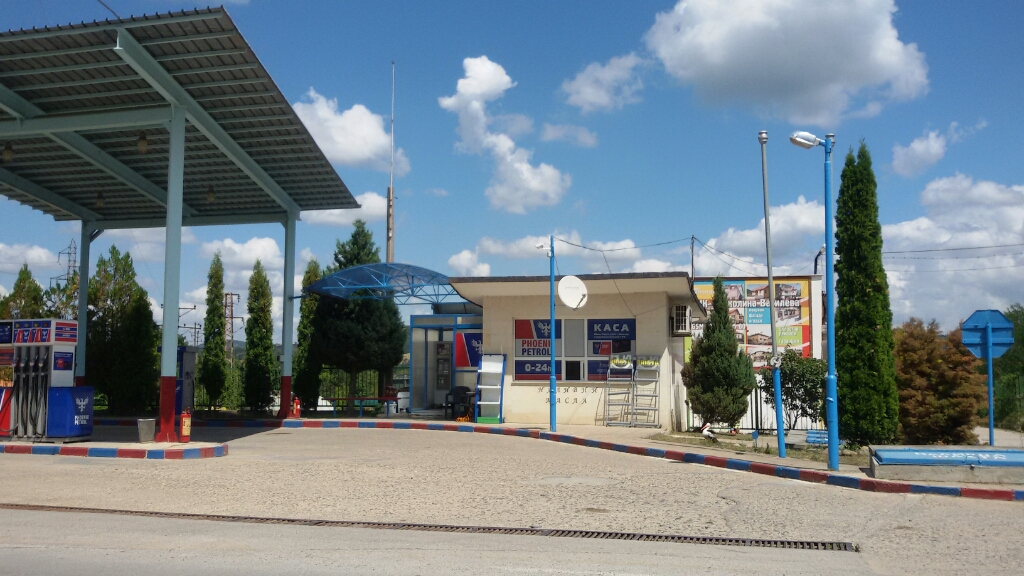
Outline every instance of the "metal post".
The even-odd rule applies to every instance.
[[[839,431],[837,405],[837,384],[835,362],[835,308],[833,212],[832,191],[832,151],[834,143],[834,134],[827,134],[823,143],[826,153],[825,168],[826,254],[826,284],[828,370],[826,378],[826,423],[828,430],[828,466],[830,470],[839,470]]]
[[[551,357],[550,362],[549,399],[550,410],[549,413],[549,427],[551,432],[556,432],[556,351],[555,347],[556,331],[555,302],[555,271],[554,248],[554,238],[552,234],[549,238],[550,242],[549,262],[550,266],[550,318],[549,341]]]
[[[767,263],[768,294],[770,309],[770,324],[772,347],[772,377],[773,381],[778,451],[780,457],[786,458],[784,415],[777,343],[775,297],[771,253],[770,222],[770,216],[766,151],[766,145],[768,138],[767,131],[760,131],[758,136],[761,147],[765,228]]]
[[[284,223],[285,230],[283,303],[282,326],[282,336],[283,356],[281,381],[279,418],[285,418],[291,413],[292,394],[293,352],[292,348],[293,320],[295,302],[294,297],[295,253],[295,229],[296,223],[294,215],[289,214]]]
[[[163,323],[162,330],[162,346],[160,368],[159,426],[156,442],[177,442],[174,419],[177,366],[177,348],[181,242],[185,138],[185,112],[183,107],[174,106],[169,128],[169,154],[165,255]]]
[[[988,401],[989,431],[989,445],[994,447],[994,393],[993,370],[992,328],[989,321],[986,325],[986,353],[988,381]]]
[[[80,256],[79,269],[78,306],[77,320],[78,326],[78,340],[75,355],[75,386],[85,386],[86,350],[88,299],[90,247],[92,236],[93,228],[91,223],[83,220],[81,224],[81,235],[79,252]]]

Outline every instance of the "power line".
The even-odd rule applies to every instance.
[[[1014,265],[973,268],[951,269],[941,269],[919,270],[910,269],[896,270],[892,270],[893,272],[914,273],[954,272],[973,271],[1016,268],[1024,267],[1024,264],[1017,264]]]
[[[578,244],[556,237],[555,240],[573,246],[587,250],[604,253],[605,252],[612,252],[630,250],[640,250],[638,249],[667,245],[682,242],[690,240],[690,238],[684,238],[662,242],[654,243],[645,245],[606,249],[599,249]]]
[[[884,258],[892,260],[937,260],[960,259],[980,259],[1018,256],[1014,253],[999,253],[995,254],[966,256],[885,256]]]
[[[975,250],[996,248],[1019,247],[1024,246],[1024,243],[1018,243],[1016,244],[992,245],[988,246],[967,247],[947,248],[927,249],[915,250],[893,251],[883,251],[882,254],[893,254],[916,253],[938,252],[953,251]]]

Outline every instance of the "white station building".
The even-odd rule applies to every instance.
[[[554,333],[557,390],[556,403],[558,424],[645,426],[681,430],[695,424],[686,404],[686,393],[680,373],[694,339],[702,331],[712,295],[711,278],[692,280],[686,272],[581,275],[589,296],[584,306],[575,310],[556,299],[556,322]],[[468,303],[434,305],[435,315],[412,316],[410,389],[412,410],[439,408],[455,386],[475,387],[481,355],[501,354],[505,358],[499,412],[477,421],[547,425],[549,420],[550,328],[550,280],[548,276],[449,277],[450,284]],[[822,304],[820,275],[775,278],[779,347],[799,348],[805,356],[820,357]],[[759,367],[766,363],[771,349],[770,316],[764,278],[726,278],[725,282],[739,342]],[[742,428],[774,426],[774,414],[754,391],[749,415],[740,423]]]

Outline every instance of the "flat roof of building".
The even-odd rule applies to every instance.
[[[700,304],[692,288],[689,275],[685,272],[645,272],[643,273],[587,274],[576,276],[585,282],[589,294],[649,293],[667,293],[669,297],[693,304],[693,316],[700,319],[706,318],[706,312]],[[449,283],[464,299],[482,306],[484,297],[548,296],[550,292],[550,276],[501,276],[497,277],[449,277]],[[563,276],[556,276],[557,283]]]

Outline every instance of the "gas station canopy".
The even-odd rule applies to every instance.
[[[167,210],[170,121],[175,110],[183,110],[186,120],[182,225],[283,222],[303,210],[358,208],[355,200],[223,8],[201,10],[0,33],[0,194],[53,216],[57,220],[84,220],[95,230],[164,226]]]
[[[331,274],[303,289],[305,293],[345,299],[378,299],[393,298],[396,304],[409,304],[415,301],[437,304],[445,302],[450,297],[457,297],[457,294],[449,283],[447,276],[431,270],[408,264],[386,263],[377,263],[351,267]]]

